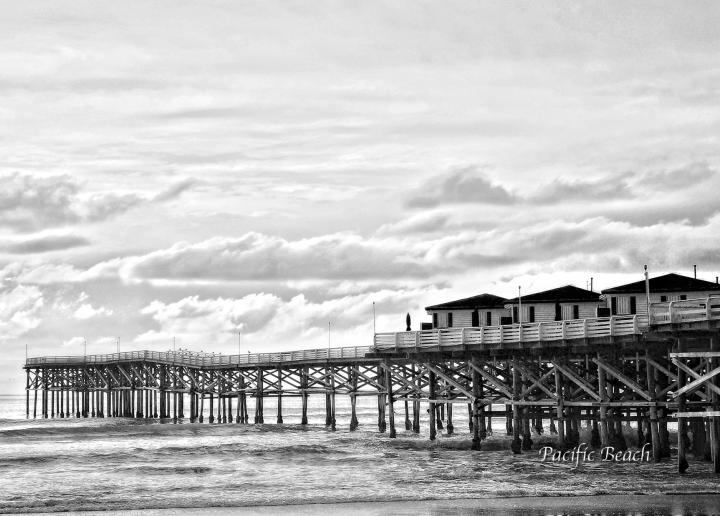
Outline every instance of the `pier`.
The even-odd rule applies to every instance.
[[[350,430],[357,430],[356,397],[377,396],[377,430],[396,438],[398,428],[419,433],[421,409],[429,411],[429,435],[434,441],[440,433],[469,433],[475,451],[491,431],[509,435],[513,454],[530,451],[534,435],[542,433],[546,421],[562,449],[578,445],[581,428],[590,431],[592,446],[625,450],[629,424],[640,446],[650,442],[654,461],[670,456],[669,422],[677,423],[677,467],[680,474],[688,469],[690,455],[696,461],[710,461],[714,472],[720,473],[720,296],[652,304],[648,314],[483,327],[453,328],[375,334],[372,346],[239,355],[213,355],[184,352],[144,351],[85,356],[51,356],[26,359],[26,414],[28,418],[128,417],[221,424],[284,424],[282,399],[300,396],[303,406],[299,424],[307,424],[307,400],[310,395],[325,396],[326,426],[336,429],[335,396],[349,396],[351,404]],[[277,414],[264,413],[263,399],[277,398]],[[254,398],[254,415],[250,420],[248,398]]]

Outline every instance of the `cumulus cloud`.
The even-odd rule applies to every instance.
[[[90,193],[83,192],[80,184],[67,175],[42,176],[18,173],[12,173],[0,176],[3,188],[0,192],[0,225],[18,231],[34,231],[46,228],[70,225],[87,222],[97,222],[125,212],[136,206],[147,203],[165,201],[176,197],[189,188],[192,183],[183,181],[154,196],[148,196],[143,194],[110,192]]]
[[[400,323],[409,307],[417,308],[420,292],[416,290],[384,291],[345,296],[318,302],[309,301],[302,293],[286,300],[273,294],[263,293],[253,294],[239,298],[201,298],[197,296],[190,296],[171,303],[153,301],[141,311],[150,316],[159,325],[159,329],[144,333],[135,340],[142,342],[168,342],[170,336],[176,336],[184,342],[210,342],[225,345],[236,342],[239,331],[247,345],[253,345],[255,351],[261,351],[265,348],[286,349],[297,349],[299,343],[312,347],[320,347],[327,344],[327,323],[331,322],[331,331],[337,334],[336,346],[347,345],[340,337],[356,331],[362,332],[365,345],[371,345],[372,301],[382,308],[383,318],[393,317]]]
[[[331,279],[416,277],[426,275],[428,271],[423,261],[423,250],[417,247],[407,247],[400,241],[393,239],[367,239],[355,234],[346,233],[326,235],[307,239],[291,240],[255,233],[248,233],[238,238],[214,238],[194,244],[180,243],[169,248],[125,260],[121,268],[121,274],[128,279],[224,280],[247,281],[307,279]]]
[[[94,307],[89,303],[84,303],[77,308],[73,313],[73,318],[80,320],[86,320],[94,317],[103,316],[110,316],[114,313],[111,309],[104,307]]]
[[[12,340],[21,336],[38,326],[41,322],[41,311],[44,301],[42,291],[36,286],[15,285],[14,287],[0,289],[0,341]]]
[[[433,207],[445,204],[472,203],[498,205],[506,205],[515,203],[518,199],[503,186],[494,183],[487,179],[482,171],[475,166],[461,168],[453,171],[449,175],[437,177],[423,185],[414,196],[409,199],[407,206],[415,208],[424,208]]]

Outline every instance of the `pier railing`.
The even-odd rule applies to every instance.
[[[647,317],[643,315],[630,315],[601,318],[583,319],[479,327],[448,328],[405,332],[379,333],[375,334],[375,349],[452,347],[466,345],[478,345],[544,341],[639,334],[647,327]]]
[[[369,346],[324,348],[283,352],[255,353],[232,355],[211,354],[182,351],[157,352],[153,351],[136,351],[97,355],[77,356],[59,356],[33,357],[26,360],[26,366],[43,365],[73,365],[110,363],[134,361],[149,361],[199,367],[298,362],[303,362],[315,360],[362,358],[372,350]]]
[[[672,301],[668,302],[652,303],[650,311],[651,316],[650,323],[654,325],[665,324],[674,324],[688,322],[695,322],[720,319],[720,296],[711,296],[704,298]]]

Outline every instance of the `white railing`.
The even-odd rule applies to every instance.
[[[355,358],[362,358],[373,349],[368,346],[353,347],[325,348],[283,352],[227,355],[179,351],[175,352],[136,351],[99,355],[77,356],[58,356],[34,357],[26,359],[26,365],[30,366],[37,365],[99,364],[134,361],[148,361],[200,367],[217,366],[228,366],[248,364],[258,364],[300,362],[315,360]]]
[[[492,344],[547,341],[595,337],[639,334],[647,328],[647,317],[643,315],[629,315],[603,318],[581,319],[546,322],[516,324],[497,326],[454,328],[448,328],[418,331],[390,333],[379,333],[375,335],[374,344],[376,349],[429,348]]]
[[[716,320],[720,319],[720,296],[708,296],[710,297],[704,298],[655,303],[650,304],[651,324],[655,325],[662,324],[670,324],[711,320]]]

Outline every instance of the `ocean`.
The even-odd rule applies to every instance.
[[[692,461],[690,471],[682,477],[675,472],[675,462],[589,462],[571,463],[542,461],[538,450],[511,455],[503,421],[499,418],[493,422],[496,433],[483,442],[483,450],[472,452],[467,416],[464,410],[455,410],[455,436],[440,435],[436,442],[429,442],[426,416],[421,420],[422,433],[417,435],[405,430],[401,403],[396,404],[397,439],[377,431],[377,399],[358,398],[359,430],[349,432],[350,406],[346,397],[337,397],[337,432],[324,427],[324,396],[310,396],[308,426],[300,426],[300,404],[297,398],[283,399],[285,425],[218,424],[122,419],[25,419],[25,396],[0,396],[0,513],[75,511],[123,511],[174,508],[286,508],[322,504],[346,504],[331,507],[355,507],[351,512],[369,514],[370,502],[422,502],[427,514],[462,514],[443,510],[466,507],[474,515],[485,505],[472,499],[512,499],[516,497],[563,497],[583,495],[628,495],[627,500],[644,495],[658,497],[688,493],[712,493],[709,512],[720,512],[720,485],[708,462]],[[275,421],[275,400],[265,399],[265,421]],[[551,440],[547,434],[533,437],[538,445]],[[559,509],[552,514],[570,514],[569,509]]]

